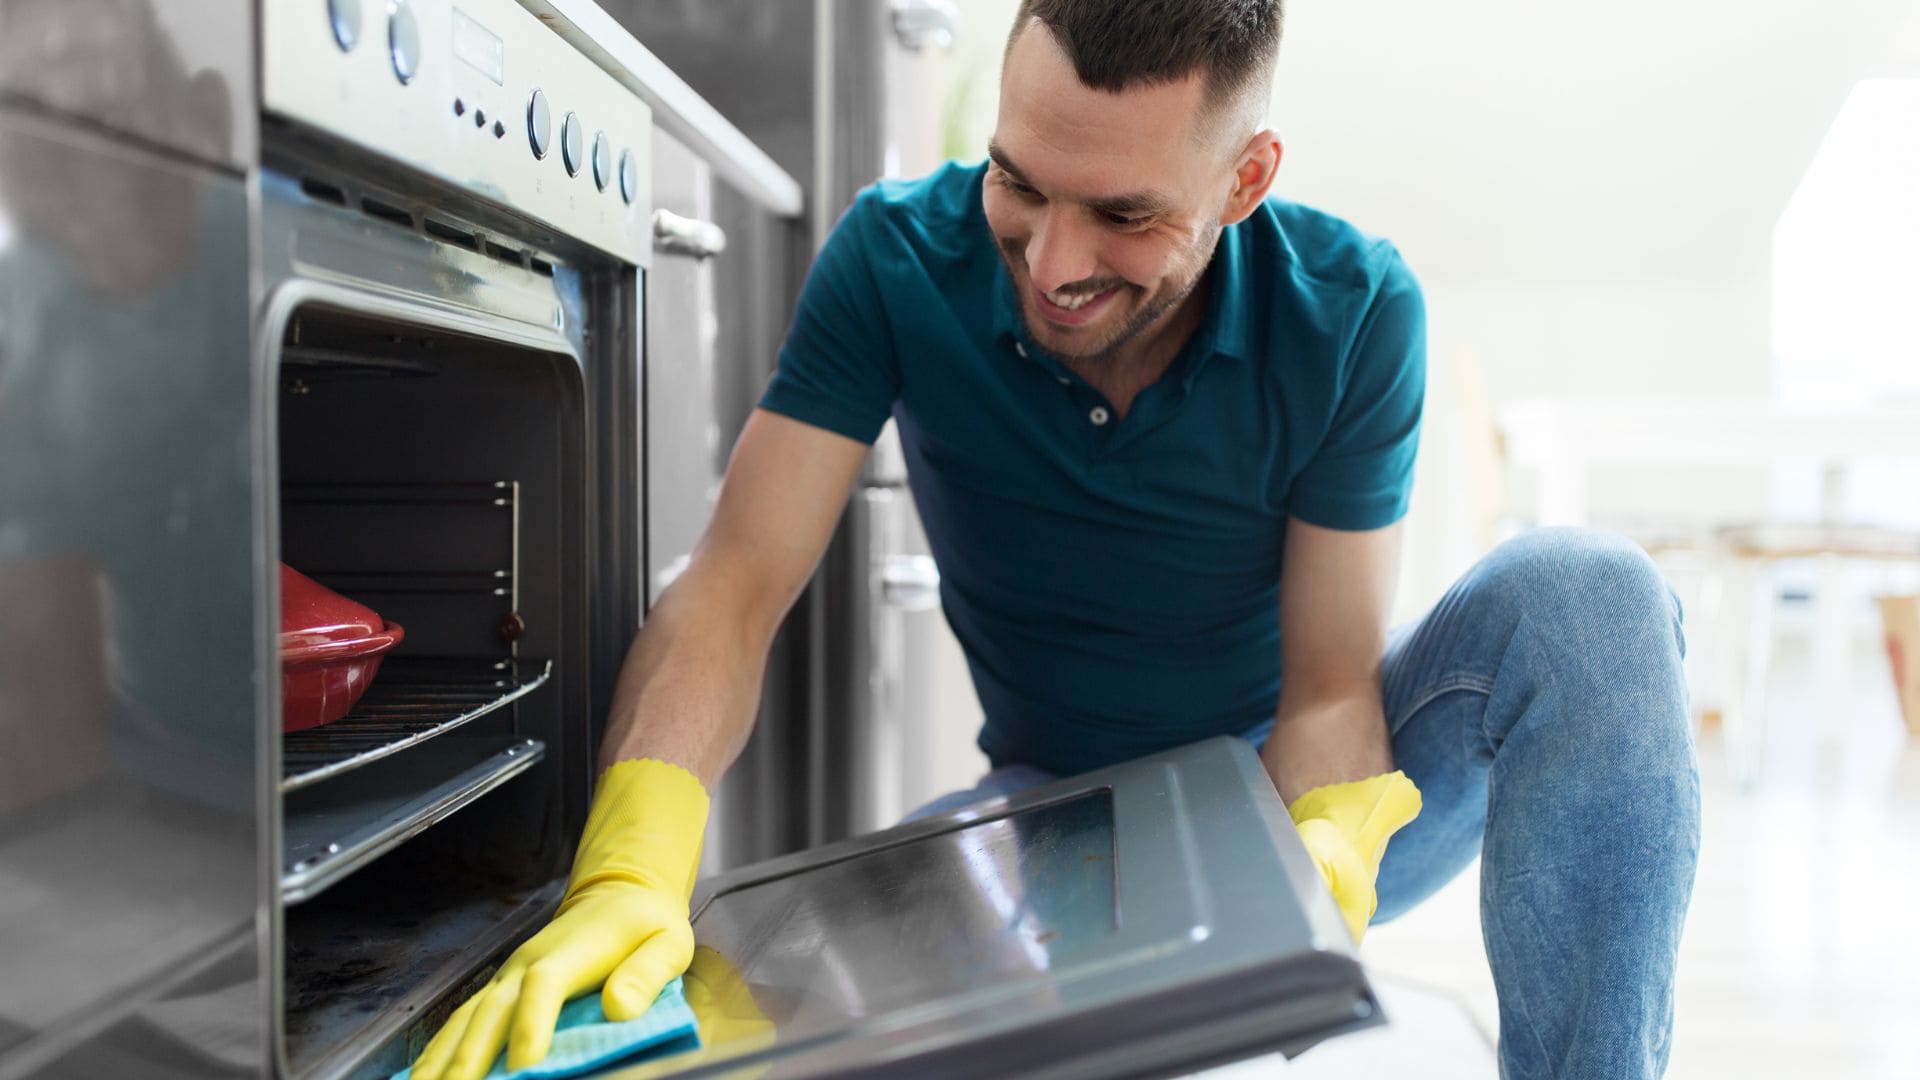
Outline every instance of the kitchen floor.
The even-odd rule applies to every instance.
[[[1703,852],[1680,961],[1674,1044],[1668,1076],[1674,1080],[1825,1078],[1833,1080],[1908,1080],[1920,1074],[1920,844],[1920,739],[1908,739],[1898,719],[1884,661],[1865,641],[1854,660],[1855,691],[1845,703],[1818,700],[1805,647],[1788,640],[1777,643],[1768,710],[1772,718],[1755,787],[1742,792],[1730,777],[1720,734],[1702,734]],[[1370,932],[1363,953],[1393,1024],[1324,1045],[1289,1063],[1275,1056],[1208,1071],[1207,1080],[1236,1080],[1276,1074],[1306,1080],[1382,1076],[1485,1078],[1497,1075],[1490,1035],[1498,1029],[1495,997],[1479,934],[1477,866],[1410,915]]]

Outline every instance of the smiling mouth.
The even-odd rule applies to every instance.
[[[1119,285],[1098,292],[1050,293],[1033,286],[1031,291],[1040,314],[1049,322],[1064,327],[1084,325],[1104,309],[1120,291]]]

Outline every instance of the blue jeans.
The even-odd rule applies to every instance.
[[[1679,603],[1645,554],[1622,538],[1583,530],[1544,529],[1510,540],[1482,560],[1422,620],[1391,635],[1383,667],[1383,700],[1396,764],[1421,788],[1425,809],[1388,846],[1378,880],[1377,923],[1392,919],[1432,894],[1480,855],[1482,935],[1499,996],[1501,1076],[1622,1079],[1661,1076],[1670,1050],[1676,957],[1700,846],[1698,781],[1681,662],[1684,648]],[[973,789],[944,796],[909,817],[932,815],[1059,778],[1017,763],[992,771]],[[1247,735],[1262,744],[1270,724]]]

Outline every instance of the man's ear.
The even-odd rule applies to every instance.
[[[1221,225],[1226,226],[1236,224],[1248,217],[1267,195],[1274,181],[1284,150],[1282,141],[1276,130],[1264,128],[1249,139],[1241,151],[1232,175],[1233,186],[1222,212]]]

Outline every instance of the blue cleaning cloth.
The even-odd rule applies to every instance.
[[[700,1047],[695,1016],[685,999],[681,978],[668,983],[651,1007],[638,1018],[622,1022],[609,1021],[602,1011],[600,993],[593,993],[567,1003],[561,1010],[550,1051],[544,1059],[533,1066],[513,1072],[506,1071],[504,1051],[486,1075],[486,1080],[555,1080],[582,1075],[603,1066],[651,1052],[648,1056],[662,1056]],[[397,1072],[391,1080],[410,1080],[411,1067]]]

